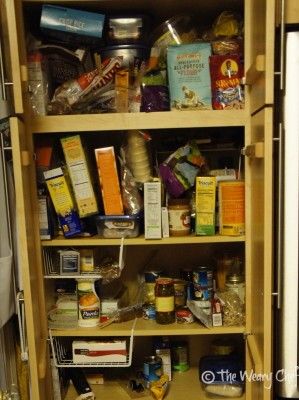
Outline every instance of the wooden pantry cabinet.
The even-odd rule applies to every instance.
[[[175,375],[167,399],[180,400],[187,392],[190,399],[206,398],[198,379],[198,361],[213,338],[223,335],[230,335],[242,344],[248,371],[267,374],[272,370],[272,148],[273,135],[275,0],[226,0],[194,1],[162,0],[158,3],[148,0],[138,2],[131,0],[46,1],[36,0],[1,0],[1,14],[7,79],[13,83],[11,93],[15,108],[15,115],[10,120],[16,192],[16,208],[24,288],[24,295],[29,353],[30,381],[32,400],[52,400],[49,337],[52,341],[78,337],[105,337],[109,336],[134,337],[133,359],[150,347],[151,337],[163,334],[172,337],[183,337],[189,341],[191,369],[184,374]],[[229,248],[240,250],[245,256],[246,292],[246,323],[244,327],[223,327],[208,329],[199,324],[162,326],[142,319],[112,325],[103,329],[76,329],[60,331],[48,330],[46,314],[49,304],[52,281],[45,279],[42,258],[43,249],[50,247],[82,247],[86,246],[119,248],[120,241],[115,239],[101,239],[97,237],[68,239],[56,238],[50,241],[41,241],[39,235],[38,209],[34,157],[34,143],[47,135],[60,136],[76,132],[88,137],[95,135],[105,140],[112,135],[121,136],[126,130],[147,129],[154,135],[164,130],[169,134],[194,129],[209,131],[220,138],[230,130],[238,133],[243,148],[246,195],[246,235],[241,237],[213,236],[209,237],[191,236],[146,241],[143,237],[125,240],[127,267],[123,274],[130,289],[136,288],[136,277],[143,264],[157,253],[159,264],[165,262],[178,268],[189,263],[197,264],[214,253]],[[244,15],[246,106],[244,110],[210,111],[181,111],[127,114],[102,114],[35,117],[31,115],[28,99],[28,83],[26,65],[25,34],[43,3],[58,4],[105,12],[125,12],[129,11],[150,12],[154,17],[157,24],[176,14],[187,12],[200,17],[204,21],[211,21],[224,9],[234,10]],[[263,382],[246,382],[246,388],[242,398],[247,400],[260,399],[267,400],[271,398],[271,392]],[[126,399],[117,382],[110,382],[97,388],[96,395],[102,399]],[[71,400],[76,398],[75,390],[71,388],[64,399]]]

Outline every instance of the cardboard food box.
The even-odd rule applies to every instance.
[[[162,229],[161,206],[161,181],[155,182],[148,182],[144,183],[144,221],[145,239],[161,239],[162,235]]]
[[[105,15],[97,13],[79,10],[66,7],[44,4],[42,8],[40,23],[41,30],[48,36],[53,37],[66,42],[85,44],[98,44],[102,42],[103,26],[104,28]]]
[[[81,139],[79,135],[61,138],[61,142],[64,154],[70,177],[76,202],[80,218],[83,218],[98,213],[98,207],[88,167],[85,153],[82,144]]]
[[[245,234],[245,185],[244,181],[236,180],[234,181],[219,182],[219,190],[218,194],[219,200],[219,233],[222,235],[236,236]]]
[[[95,341],[83,341],[73,341],[72,346],[73,358],[73,362],[79,364],[89,363],[120,362],[124,363],[127,359],[126,340]]]
[[[124,213],[123,205],[121,196],[120,187],[117,169],[115,156],[114,147],[105,147],[101,148],[95,149],[95,154],[98,171],[99,179],[101,190],[104,206],[104,211],[106,215],[123,215]]]
[[[215,235],[215,217],[216,195],[216,177],[197,177],[196,180],[196,230],[195,228],[196,235]]]
[[[59,222],[65,237],[68,237],[76,235],[82,232],[81,224],[75,205],[69,185],[61,167],[53,169],[44,172],[44,175],[49,193],[54,206],[55,211],[58,217]]]

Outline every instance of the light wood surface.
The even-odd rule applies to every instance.
[[[245,110],[230,110],[218,111],[220,110],[207,111],[202,111],[198,112],[194,111],[177,111],[146,113],[125,113],[95,114],[91,115],[85,114],[79,115],[54,116],[36,117],[32,118],[31,127],[33,132],[38,133],[75,132],[114,131],[119,130],[142,129],[182,128],[203,127],[244,126],[245,114]]]
[[[299,4],[298,0],[285,0],[285,23],[290,24],[298,24],[299,22]]]
[[[164,398],[166,400],[181,400],[187,398],[190,400],[206,400],[211,399],[204,391],[199,381],[198,367],[192,367],[190,370],[182,373],[176,372],[174,374],[173,379],[169,384],[169,390],[167,394]],[[109,380],[102,385],[93,385],[92,388],[97,399],[106,400],[129,400],[133,398],[125,391],[124,386],[127,381],[109,381]],[[73,386],[70,387],[64,400],[76,400],[76,392]],[[149,391],[148,396],[142,396],[142,400],[152,400],[153,398]],[[245,394],[238,398],[240,400],[245,400]]]
[[[185,244],[218,243],[224,243],[245,242],[245,236],[224,236],[220,235],[210,236],[190,236],[186,237],[172,237],[160,239],[146,239],[142,236],[135,238],[124,238],[124,246],[132,246],[147,245],[151,246],[155,245],[168,245]],[[45,240],[41,242],[43,247],[64,246],[121,246],[121,239],[108,239],[95,236],[87,238],[65,238],[61,236],[50,240]]]
[[[172,336],[183,335],[209,335],[232,334],[241,334],[245,332],[245,327],[240,326],[238,327],[218,327],[208,328],[198,322],[196,322],[189,324],[177,324],[177,323],[166,325],[159,325],[155,321],[138,318],[135,326],[133,332],[132,332],[134,321],[129,321],[121,323],[114,323],[103,328],[96,327],[92,328],[83,328],[59,330],[52,329],[51,332],[52,336],[85,336],[83,337],[92,336],[113,336],[117,335],[122,336],[129,336],[133,333],[134,337],[141,336],[158,336],[167,334]]]

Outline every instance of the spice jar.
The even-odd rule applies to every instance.
[[[174,284],[172,279],[168,278],[159,278],[156,280],[155,291],[156,318],[156,322],[159,324],[169,324],[175,322],[174,299]]]
[[[235,273],[233,273],[227,276],[225,285],[227,289],[236,293],[239,297],[242,303],[244,304],[245,298],[245,285],[244,276],[241,274]]]
[[[169,227],[169,232],[171,236],[184,236],[190,234],[190,230],[191,224],[190,225],[191,211],[190,203],[189,199],[169,199],[168,202]]]

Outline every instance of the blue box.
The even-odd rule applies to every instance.
[[[102,37],[105,19],[105,15],[97,13],[83,11],[64,7],[48,5],[43,5],[42,10],[40,24],[42,31],[49,36],[53,37],[66,42],[85,44],[98,44],[102,42]]]

